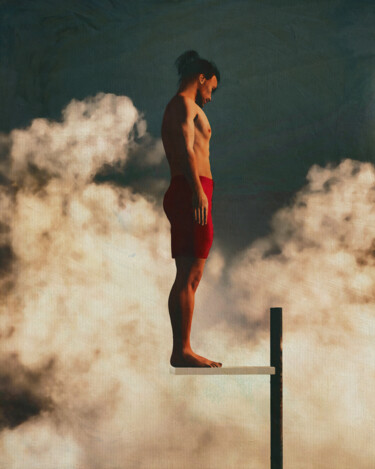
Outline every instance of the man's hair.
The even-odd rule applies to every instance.
[[[198,53],[194,50],[188,50],[182,54],[176,59],[175,64],[177,68],[179,76],[179,85],[184,80],[188,80],[193,77],[202,73],[206,79],[211,79],[215,75],[219,84],[220,80],[220,73],[217,67],[214,63],[200,57]]]

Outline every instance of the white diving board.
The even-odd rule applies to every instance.
[[[283,469],[283,374],[282,351],[282,307],[273,307],[270,310],[270,366],[240,366],[208,367],[172,367],[170,364],[170,374],[179,375],[271,375],[270,380],[270,440],[271,456],[270,454],[271,469]]]
[[[222,367],[174,367],[170,366],[170,373],[178,375],[276,375],[275,367],[259,366],[244,366]]]

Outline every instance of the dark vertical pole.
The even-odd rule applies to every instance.
[[[270,399],[271,433],[271,469],[283,469],[283,441],[282,418],[282,410],[283,405],[282,398],[283,391],[282,370],[282,308],[276,307],[270,309],[270,366],[275,367],[276,375],[271,375],[270,384]]]

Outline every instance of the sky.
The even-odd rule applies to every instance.
[[[161,204],[171,176],[159,135],[164,107],[177,90],[177,74],[172,62],[185,50],[194,49],[217,65],[222,76],[217,93],[204,109],[212,127],[210,158],[215,187],[213,198],[214,241],[196,297],[191,340],[194,351],[226,366],[269,365],[269,307],[283,307],[284,466],[292,469],[373,467],[374,399],[371,389],[374,379],[375,228],[374,105],[375,6],[365,1],[246,1],[69,1],[0,2],[0,253],[1,257],[0,386],[3,402],[0,418],[0,467],[26,469],[247,468],[269,468],[269,376],[173,376],[169,372],[172,337],[166,301],[176,272],[170,249],[170,227]]]

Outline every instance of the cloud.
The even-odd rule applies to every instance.
[[[103,94],[68,104],[59,123],[36,118],[27,129],[18,129],[1,138],[7,157],[1,169],[4,182],[0,189],[1,241],[9,263],[2,273],[3,300],[0,317],[1,347],[1,389],[7,398],[1,421],[2,465],[11,469],[36,467],[76,469],[158,467],[198,468],[267,467],[269,462],[269,381],[263,377],[179,377],[168,374],[172,340],[166,301],[176,272],[170,253],[169,224],[163,212],[161,201],[150,201],[127,186],[93,182],[95,174],[106,164],[122,166],[124,171],[138,131],[139,156],[145,148],[145,160],[154,165],[160,160],[151,152],[161,144],[147,136],[145,122],[128,97]],[[369,412],[374,403],[370,388],[374,370],[373,334],[374,272],[374,166],[346,159],[336,167],[312,167],[307,176],[307,185],[297,194],[293,203],[274,214],[269,235],[256,241],[229,263],[214,245],[196,296],[196,309],[192,330],[192,346],[199,353],[228,365],[266,365],[269,361],[269,335],[268,312],[271,305],[284,307],[284,424],[285,466],[300,468],[308,454],[309,464],[336,467],[367,467],[373,456],[371,445],[364,444],[375,423]],[[355,427],[355,440],[346,429]]]
[[[66,182],[73,181],[88,182],[102,165],[127,160],[127,150],[134,141],[134,127],[138,132],[138,136],[143,137],[146,133],[146,124],[128,97],[109,94],[99,93],[95,96],[87,98],[83,101],[72,100],[62,112],[62,122],[50,121],[44,118],[34,119],[27,129],[13,130],[11,134],[12,144],[11,156],[12,164],[12,178],[18,182],[29,173],[31,168],[46,177],[58,177]]]
[[[375,297],[374,278],[375,252],[374,248],[375,214],[373,208],[375,197],[375,173],[373,165],[346,159],[335,167],[329,165],[325,168],[314,165],[307,175],[308,184],[296,194],[292,205],[283,208],[274,214],[270,224],[272,232],[268,236],[258,240],[241,253],[231,274],[235,302],[240,311],[248,311],[248,303],[250,299],[253,308],[261,314],[270,302],[286,306],[292,313],[294,327],[299,328],[308,308],[314,311],[309,320],[316,326],[329,317],[337,327],[327,329],[326,334],[336,333],[338,328],[348,332],[352,331],[358,318],[353,315],[349,305],[362,306],[366,309],[373,304]]]

